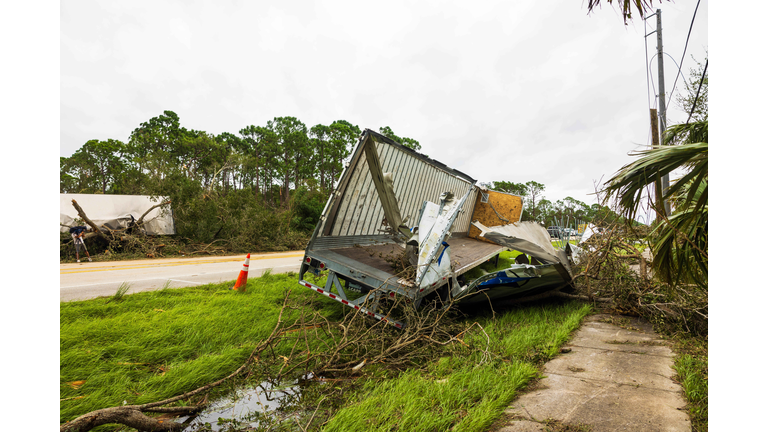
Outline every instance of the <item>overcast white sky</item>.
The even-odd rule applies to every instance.
[[[396,134],[420,140],[424,153],[479,180],[537,181],[546,185],[545,196],[552,201],[570,196],[593,204],[594,181],[605,179],[630,160],[626,153],[649,144],[649,102],[656,107],[655,92],[648,92],[644,35],[656,29],[655,19],[624,24],[616,8],[607,4],[589,16],[582,1],[528,1],[424,2],[305,1],[129,2],[75,1],[61,3],[61,99],[60,156],[69,156],[89,139],[127,139],[136,126],[168,109],[177,113],[184,127],[213,133],[236,132],[248,125],[263,125],[275,116],[295,116],[309,127],[344,119],[363,128],[391,127]],[[671,90],[697,2],[664,3],[662,7],[667,92]],[[693,57],[703,61],[708,45],[708,0],[702,0],[683,62],[683,77],[687,80]],[[686,119],[673,102],[669,114],[669,125]],[[656,34],[648,38],[648,60],[656,53]],[[656,82],[657,62],[651,61],[652,79]]]

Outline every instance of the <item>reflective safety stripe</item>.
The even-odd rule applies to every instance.
[[[343,304],[351,307],[374,318],[378,319],[386,323],[394,326],[400,329],[404,328],[404,324],[396,321],[389,320],[386,316],[367,310],[366,308],[354,305],[332,293],[324,290],[317,286],[303,280],[300,281],[300,285],[304,286],[320,293]]]

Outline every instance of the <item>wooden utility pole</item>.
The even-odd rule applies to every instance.
[[[652,134],[652,146],[659,146],[659,139],[658,118],[657,109],[650,109],[651,122]]]

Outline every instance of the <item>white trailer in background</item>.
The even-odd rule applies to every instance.
[[[72,200],[76,201],[94,223],[100,227],[104,226],[112,230],[127,228],[131,222],[140,219],[142,215],[154,206],[168,200],[168,197],[155,197],[139,195],[82,194],[60,194],[60,232],[68,232],[69,228],[75,225],[75,219],[80,218],[72,204]],[[149,235],[171,235],[176,234],[172,211],[169,205],[152,209],[145,217],[143,226],[145,233]]]

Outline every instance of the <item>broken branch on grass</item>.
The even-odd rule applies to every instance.
[[[645,253],[641,253],[632,243],[642,236],[628,232],[628,228],[620,221],[601,224],[605,227],[603,234],[591,238],[581,258],[582,272],[573,278],[584,277],[586,281],[586,293],[590,298],[593,291],[598,289],[613,299],[614,308],[640,315],[671,332],[683,327],[687,331],[702,334],[707,333],[707,290],[694,285],[682,285],[672,286],[659,281],[651,271],[651,262]],[[634,259],[638,259],[639,269],[631,264]],[[565,298],[569,295],[559,294]]]
[[[202,254],[211,254],[217,252],[222,252],[225,250],[223,249],[213,249],[209,252],[207,249],[217,242],[223,242],[226,240],[221,239],[217,239],[205,245],[201,244],[195,245],[190,245],[190,247],[198,247],[202,246],[202,249],[186,253],[190,255],[199,253]]]
[[[456,337],[451,337],[448,341],[442,342],[434,339],[429,336],[425,335],[423,337],[431,342],[444,346],[456,341],[460,343],[466,347],[470,346],[463,341],[464,340],[459,339]]]

